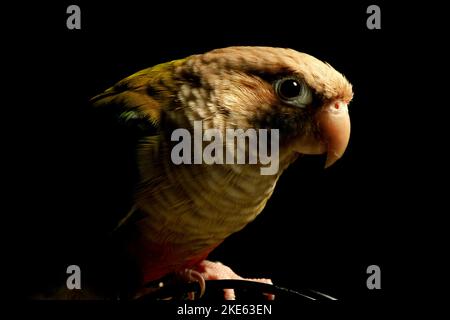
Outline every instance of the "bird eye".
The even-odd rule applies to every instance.
[[[287,103],[300,107],[304,107],[312,102],[312,95],[311,91],[307,85],[302,81],[298,79],[294,78],[284,78],[277,80],[274,84],[275,90],[280,99]]]

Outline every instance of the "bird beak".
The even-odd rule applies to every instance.
[[[341,101],[336,101],[327,106],[319,112],[316,119],[324,142],[326,146],[327,159],[326,160],[325,168],[327,168],[337,161],[344,153],[348,144],[350,136],[350,121],[347,104]]]
[[[316,116],[316,120],[320,133],[320,139],[317,138],[310,135],[299,137],[294,143],[293,147],[294,151],[304,154],[321,154],[326,153],[327,155],[325,166],[327,168],[336,162],[344,153],[349,141],[350,135],[350,119],[349,117],[347,103],[340,101],[335,101],[322,109]]]

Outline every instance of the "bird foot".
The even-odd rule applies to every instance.
[[[235,273],[231,268],[219,262],[215,262],[204,260],[195,266],[191,271],[191,277],[195,277],[198,278],[199,276],[203,279],[198,283],[200,284],[201,292],[200,296],[202,296],[205,290],[205,280],[242,280],[253,281],[268,284],[273,284],[271,279],[261,278],[244,278]],[[236,298],[235,293],[233,289],[224,289],[224,300],[235,300]],[[275,295],[271,294],[266,296],[270,300],[274,300],[274,296]]]
[[[156,292],[167,285],[183,282],[198,282],[200,288],[200,292],[197,297],[194,292],[189,292],[186,299],[193,300],[200,298],[204,295],[206,286],[205,280],[241,280],[258,282],[268,284],[273,284],[271,279],[261,278],[244,278],[235,273],[231,268],[219,262],[215,262],[204,260],[190,269],[185,269],[176,273],[175,277],[169,278],[168,282],[163,281],[159,282],[153,286],[143,289],[134,297],[137,298],[147,294]],[[235,300],[236,298],[234,289],[224,289],[224,300]],[[268,300],[274,300],[274,294],[266,294]],[[173,297],[165,299],[171,300]]]

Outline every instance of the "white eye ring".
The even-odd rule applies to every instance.
[[[285,77],[275,81],[274,84],[275,91],[279,98],[284,102],[295,106],[303,108],[310,104],[311,104],[313,96],[310,88],[301,80],[297,78],[293,77]]]

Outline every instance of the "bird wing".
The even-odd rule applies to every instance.
[[[99,141],[102,145],[101,164],[110,172],[112,176],[117,177],[117,187],[123,189],[127,199],[123,200],[120,209],[122,213],[116,213],[110,218],[116,222],[111,222],[117,229],[132,218],[136,211],[134,207],[134,194],[141,180],[139,169],[139,151],[141,147],[157,149],[159,137],[159,118],[162,104],[149,94],[149,88],[153,87],[152,82],[156,81],[154,67],[134,74],[122,80],[107,90],[91,99],[93,107],[95,130],[101,137]]]

